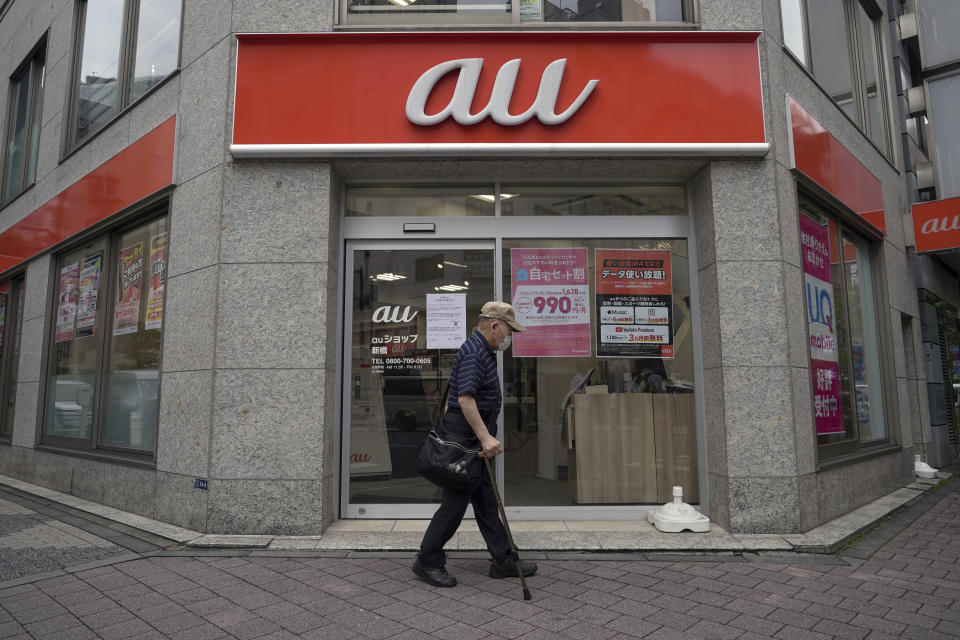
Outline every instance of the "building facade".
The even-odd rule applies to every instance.
[[[417,447],[431,427],[453,356],[488,298],[511,301],[530,329],[501,357],[505,402],[498,429],[507,449],[497,473],[509,514],[520,519],[632,519],[669,498],[673,484],[719,525],[733,532],[805,532],[904,485],[932,437],[924,323],[915,283],[925,269],[909,246],[912,157],[903,137],[900,8],[869,0],[621,0],[594,4],[537,0],[492,5],[371,0],[335,2],[8,0],[0,10],[0,116],[5,128],[0,235],[0,299],[3,303],[0,473],[181,526],[212,533],[319,534],[336,518],[427,518],[440,495],[414,472]]]

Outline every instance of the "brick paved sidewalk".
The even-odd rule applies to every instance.
[[[894,637],[932,639],[960,637],[960,490],[942,491],[928,511],[857,567],[831,555],[770,562],[768,557],[729,556],[676,561],[640,559],[600,559],[542,560],[540,573],[528,580],[535,599],[523,602],[517,581],[487,579],[485,559],[453,558],[448,567],[461,580],[457,589],[435,590],[410,574],[411,557],[272,557],[266,554],[181,556],[161,554],[0,590],[0,638],[258,638],[274,640],[294,638],[430,638],[460,640],[483,638],[575,638],[579,640],[622,638],[767,638],[815,640],[826,638],[880,639]]]

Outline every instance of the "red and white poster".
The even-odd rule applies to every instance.
[[[588,253],[586,248],[547,249],[535,248],[513,248],[511,252],[511,297],[518,321],[528,327],[525,332],[514,333],[512,350],[515,357],[582,357],[591,355],[590,313],[589,308],[589,285],[587,275]]]
[[[806,216],[801,214],[800,223],[805,289],[810,345],[811,371],[814,396],[814,411],[817,435],[840,433],[845,433],[839,375],[839,355],[834,312],[834,295],[831,273],[830,239],[828,229]]]
[[[597,356],[602,357],[674,358],[671,250],[597,249],[595,253],[596,302],[598,312],[597,333]]]
[[[113,336],[137,332],[139,311],[142,288],[143,258],[143,241],[121,250],[118,257],[118,294],[114,317]]]
[[[162,327],[165,295],[165,279],[167,260],[167,233],[165,232],[151,237],[150,244],[150,277],[145,324],[145,330],[159,329]]]
[[[73,339],[78,299],[78,279],[79,267],[78,263],[74,263],[61,269],[60,273],[55,342],[61,342]]]
[[[79,297],[77,310],[76,331],[76,338],[94,336],[98,303],[99,280],[102,258],[102,254],[99,254],[85,258],[79,264]]]

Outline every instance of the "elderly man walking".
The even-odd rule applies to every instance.
[[[486,455],[492,458],[503,452],[503,445],[497,438],[497,421],[502,403],[501,383],[498,376],[496,352],[509,348],[513,331],[524,331],[525,327],[516,320],[514,308],[507,303],[492,301],[483,305],[477,330],[462,345],[454,361],[449,382],[444,429],[466,435],[473,433]],[[524,576],[533,575],[537,569],[536,563],[526,562],[517,563],[510,551],[506,532],[499,516],[491,478],[485,473],[480,487],[471,493],[460,493],[444,488],[441,503],[425,533],[412,571],[430,584],[439,587],[454,587],[457,579],[446,571],[444,546],[454,534],[461,523],[468,504],[472,504],[478,527],[492,557],[489,572],[491,578],[517,577],[522,569]]]

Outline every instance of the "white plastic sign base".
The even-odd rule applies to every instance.
[[[673,491],[674,500],[656,509],[648,511],[647,520],[661,532],[676,533],[686,530],[694,532],[708,532],[710,528],[710,520],[687,504],[682,502],[682,487],[674,486]]]
[[[926,463],[921,461],[921,457],[919,455],[915,455],[915,477],[931,479],[936,477],[937,469],[931,467]]]

